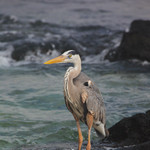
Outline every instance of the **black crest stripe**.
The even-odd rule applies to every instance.
[[[72,50],[67,53],[69,54],[73,54],[71,55],[79,54],[74,50]]]

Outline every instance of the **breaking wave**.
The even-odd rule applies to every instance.
[[[14,16],[7,16],[0,14],[0,26],[3,28],[0,32],[0,67],[5,67],[25,65],[33,63],[40,64],[46,61],[59,55],[65,51],[71,49],[77,50],[80,55],[82,59],[84,64],[90,64],[109,63],[109,61],[104,59],[109,50],[117,47],[120,43],[120,38],[122,33],[119,31],[113,31],[107,28],[98,25],[94,26],[88,25],[90,26],[80,26],[76,27],[72,26],[64,26],[53,24],[47,22],[42,20],[38,20],[30,22],[24,22],[19,20]],[[139,63],[146,67],[150,63],[145,61],[143,62],[135,60],[130,60],[134,63]]]
[[[84,62],[88,63],[88,59],[92,61],[92,63],[97,63],[103,61],[103,57],[106,50],[111,46],[115,45],[114,39],[119,36],[118,31],[113,31],[107,28],[98,25],[94,26],[88,25],[90,26],[63,26],[55,24],[50,23],[42,20],[28,21],[21,21],[14,16],[9,16],[1,14],[0,17],[0,25],[2,29],[0,33],[0,66],[7,66],[24,64],[35,63],[41,63],[48,59],[54,57],[67,50],[72,49],[77,50],[81,56]],[[94,59],[94,61],[91,60]]]

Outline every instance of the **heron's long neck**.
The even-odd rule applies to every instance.
[[[80,74],[81,70],[81,61],[80,56],[77,61],[76,62],[75,64],[74,62],[74,67],[69,67],[67,71],[66,72],[64,79],[64,89],[65,93],[69,96],[67,97],[70,97],[69,93],[72,93],[70,92],[75,90],[75,86],[73,82],[74,77],[75,78]]]
[[[74,67],[71,67],[69,75],[69,79],[72,80],[78,76],[80,74],[81,70],[81,61],[79,58],[78,61],[77,60],[75,64],[74,62]],[[69,69],[68,68],[68,70],[69,70]]]
[[[65,80],[68,80],[69,84],[73,86],[72,83],[73,85],[73,79],[75,78],[80,74],[81,70],[81,60],[79,56],[77,60],[74,64],[74,67],[69,67],[66,72],[65,76]]]

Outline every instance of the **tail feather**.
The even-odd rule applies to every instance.
[[[102,123],[98,125],[93,125],[94,128],[98,136],[102,139],[104,139],[104,138],[109,136],[109,131],[108,131],[103,123]]]

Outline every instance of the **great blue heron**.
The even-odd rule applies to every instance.
[[[85,74],[81,72],[81,60],[79,54],[75,52],[77,51],[71,50],[64,52],[61,56],[57,57],[46,62],[43,64],[64,63],[73,63],[75,67],[69,67],[64,77],[64,96],[66,105],[69,111],[73,114],[74,118],[76,121],[78,132],[79,137],[78,138],[78,150],[81,150],[82,143],[83,141],[82,133],[80,127],[79,121],[81,121],[85,123],[88,127],[88,143],[86,149],[89,150],[91,149],[90,136],[92,126],[93,126],[97,133],[97,134],[103,138],[107,136],[108,135],[108,131],[106,128],[105,105],[104,107],[103,99],[100,92],[98,88],[92,80]]]

